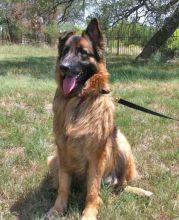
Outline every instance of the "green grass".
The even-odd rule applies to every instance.
[[[22,219],[43,219],[46,212],[55,201],[55,193],[52,188],[45,159],[55,150],[52,129],[52,117],[51,105],[56,87],[54,80],[54,68],[56,56],[56,49],[48,48],[37,48],[29,46],[0,46],[0,149],[0,219]],[[115,195],[110,188],[104,186],[100,192],[104,202],[100,210],[99,219],[130,220],[162,219],[167,220],[178,219],[179,215],[179,134],[179,123],[151,116],[120,106],[116,106],[116,123],[127,136],[131,145],[137,161],[137,165],[141,178],[131,184],[154,192],[154,196],[150,199],[125,192]],[[122,97],[155,110],[179,118],[179,64],[145,63],[136,63],[128,58],[111,58],[108,62],[108,68],[111,75],[111,87],[114,97]],[[64,216],[58,219],[79,219],[81,214],[83,204],[82,199],[82,194],[72,189],[68,208]]]

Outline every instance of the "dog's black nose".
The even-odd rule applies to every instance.
[[[70,68],[66,65],[62,64],[60,66],[60,70],[65,73],[66,73],[70,72]]]

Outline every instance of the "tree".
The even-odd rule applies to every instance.
[[[46,35],[50,43],[53,35],[58,33],[58,28],[60,29],[62,23],[67,22],[71,23],[72,25],[77,24],[81,25],[93,17],[97,17],[100,21],[103,31],[115,26],[122,21],[126,23],[138,22],[159,30],[159,34],[161,33],[166,36],[161,41],[157,35],[147,44],[148,48],[148,52],[150,44],[153,49],[149,51],[155,52],[168,38],[174,30],[176,28],[177,22],[169,22],[171,28],[167,28],[169,19],[178,15],[174,11],[179,3],[179,0],[20,0],[4,0],[0,5],[0,23],[2,31],[6,38],[12,42],[18,42],[21,36],[25,33],[30,34],[33,36],[39,36]],[[158,46],[154,45],[158,44]]]
[[[143,59],[151,58],[149,57],[158,50],[161,46],[161,45],[165,44],[167,40],[168,40],[179,26],[179,5],[178,5],[172,16],[166,18],[164,24],[153,36],[148,42],[142,51],[137,58],[138,59],[142,58]]]
[[[6,38],[8,40],[14,43],[20,42],[24,33],[29,34],[35,38],[43,35],[44,28],[50,29],[50,25],[54,27],[54,23],[65,21],[67,12],[72,5],[75,0],[47,0],[49,1],[43,0],[20,0],[22,1],[16,0],[5,0],[0,3],[0,23],[3,34]]]
[[[122,1],[114,0],[97,0],[98,5],[98,9],[94,13],[100,20],[102,24],[104,30],[108,30],[110,26],[111,27],[116,27],[119,22],[128,22],[130,23],[135,22],[139,22],[147,25],[156,29],[156,32],[152,38],[147,43],[139,57],[143,58],[147,58],[157,51],[161,46],[165,44],[171,35],[172,35],[179,25],[178,21],[179,11],[178,9],[179,5],[179,0],[162,0],[158,1],[154,0],[120,0]],[[92,13],[89,17],[93,17]]]
[[[171,15],[169,14],[173,13],[174,8],[173,8],[178,2],[178,0],[124,0],[96,0],[95,8],[91,14],[89,14],[89,17],[94,17],[92,16],[98,17],[101,23],[102,23],[103,29],[107,29],[115,25],[120,21],[137,22],[141,22],[148,25],[152,26],[159,27],[162,25],[166,15]]]

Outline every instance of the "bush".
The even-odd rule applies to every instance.
[[[59,34],[59,29],[57,23],[51,23],[53,24],[46,25],[43,30],[45,35],[46,35],[46,39],[48,44],[53,45],[55,44]]]

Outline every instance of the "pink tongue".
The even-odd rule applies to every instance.
[[[63,91],[65,95],[69,94],[73,89],[75,87],[76,83],[76,77],[66,76],[64,80],[63,81]]]

